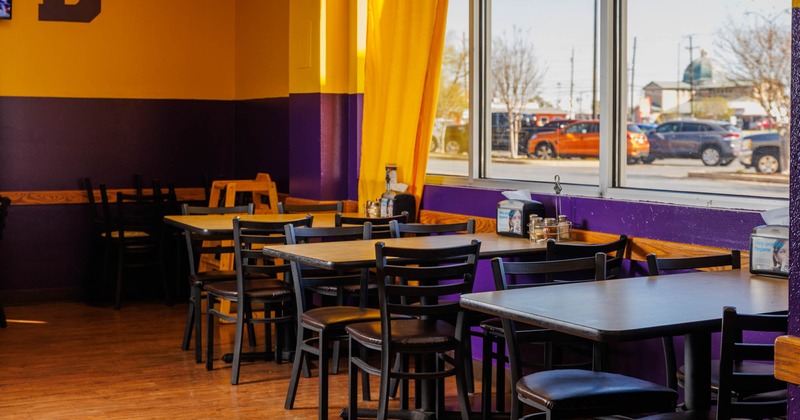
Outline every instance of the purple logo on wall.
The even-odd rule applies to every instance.
[[[79,22],[85,23],[89,23],[101,13],[101,0],[80,0],[74,4],[67,4],[65,0],[43,0],[43,3],[39,4],[39,21],[46,21]]]

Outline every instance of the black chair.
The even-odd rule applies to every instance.
[[[452,296],[472,292],[480,245],[479,241],[473,240],[467,245],[433,249],[418,249],[387,247],[383,242],[376,243],[380,313],[380,321],[351,324],[345,328],[350,337],[350,368],[349,415],[351,419],[357,418],[357,371],[361,371],[380,376],[380,393],[377,417],[381,419],[387,418],[391,379],[403,381],[401,408],[407,409],[407,380],[435,382],[436,418],[444,418],[444,377],[456,376],[461,417],[468,420],[470,414],[464,365],[464,341],[468,338],[464,321],[464,311]],[[376,367],[362,349],[380,352],[380,365]],[[425,407],[421,398],[434,396],[422,391],[417,393],[416,406],[426,409],[434,407]],[[393,357],[401,357],[401,370],[392,369]],[[409,359],[415,356],[414,371],[409,370]],[[419,305],[407,305],[405,300],[419,301]],[[456,319],[454,325],[445,319]]]
[[[399,215],[394,216],[378,217],[347,216],[337,212],[335,218],[335,226],[339,227],[347,225],[363,225],[368,222],[372,224],[372,237],[378,239],[388,238],[391,237],[391,233],[389,225],[392,220],[394,220],[400,223],[406,223],[408,219],[408,213],[404,211]]]
[[[329,358],[334,360],[334,366],[330,366],[332,373],[338,373],[337,358],[338,347],[334,346],[335,352],[330,346],[346,339],[345,327],[351,323],[380,320],[380,310],[373,308],[366,308],[366,286],[368,279],[368,269],[345,272],[340,272],[309,267],[292,260],[290,264],[294,285],[294,292],[297,315],[297,341],[293,368],[284,407],[289,410],[293,408],[301,370],[302,368],[305,376],[311,376],[308,366],[309,356],[316,356],[319,379],[318,410],[320,420],[327,418],[328,406],[328,390]],[[369,236],[370,226],[327,227],[294,229],[292,225],[286,225],[287,244],[295,244],[316,241],[342,241],[362,239]],[[334,305],[325,305],[314,307],[312,291],[329,288],[341,296],[343,288],[357,288],[365,293],[360,300],[360,306]]]
[[[236,323],[232,368],[231,385],[237,385],[239,380],[239,371],[245,325],[262,324],[266,326],[266,353],[271,349],[271,324],[276,325],[275,361],[280,364],[284,347],[282,339],[285,335],[280,326],[284,324],[290,325],[294,316],[291,278],[289,264],[279,263],[262,252],[263,245],[286,243],[284,227],[288,224],[281,222],[266,222],[244,221],[237,217],[233,219],[233,237],[236,273],[236,281],[211,282],[205,284],[204,289],[207,295],[207,318],[206,333],[207,341],[206,364],[207,370],[213,370],[213,344],[214,318]],[[215,308],[214,303],[219,300],[226,300],[237,303],[237,311],[235,316]],[[312,218],[308,218],[293,222],[287,225],[310,225]],[[263,316],[259,317],[254,316],[253,305],[261,305],[263,309]],[[254,334],[249,330],[251,339]]]
[[[674,390],[633,377],[600,371],[600,346],[595,346],[595,363],[594,370],[573,369],[545,370],[523,376],[523,365],[520,342],[549,342],[563,338],[563,334],[540,328],[519,329],[515,321],[503,318],[502,323],[508,349],[512,383],[512,419],[518,419],[521,413],[521,402],[545,412],[548,418],[571,418],[648,413],[674,410],[678,395]],[[523,262],[505,262],[498,257],[491,261],[497,289],[508,289],[514,287],[509,281],[514,276],[554,275],[588,270],[594,272],[594,280],[606,279],[606,257],[602,252],[593,256],[566,260]],[[560,287],[558,281],[538,284],[545,287]]]
[[[308,204],[290,203],[278,202],[278,214],[309,213],[332,212],[343,213],[343,203],[341,200],[336,202],[326,203]]]
[[[492,262],[492,266],[496,290],[508,290],[554,284],[551,282],[535,282],[544,275],[563,275],[578,272],[585,281],[606,280],[605,262],[606,255],[598,252],[594,257],[587,257],[576,259],[562,260],[558,263],[507,262],[500,259]],[[496,366],[495,375],[495,383],[496,391],[495,408],[497,412],[505,412],[505,376],[503,367],[508,360],[506,356],[506,337],[501,318],[492,318],[480,323],[483,333],[482,395],[483,393],[482,408],[483,418],[491,418],[492,365],[494,360]],[[553,369],[553,346],[576,342],[576,338],[532,325],[513,323],[517,347],[522,344],[540,344],[543,359],[538,363],[533,363],[529,360],[522,361],[517,357],[516,379],[512,373],[512,405],[517,404],[517,413],[519,413],[519,403],[513,385],[521,376],[523,366],[547,370]],[[591,367],[591,361],[584,366]],[[585,273],[591,273],[588,278]],[[577,281],[573,276],[572,281]]]
[[[195,341],[195,356],[197,364],[202,362],[202,329],[201,302],[204,296],[203,292],[205,285],[214,282],[236,280],[236,270],[226,270],[206,269],[200,265],[204,258],[218,262],[221,257],[235,253],[231,235],[197,235],[186,229],[183,233],[188,264],[189,304],[182,345],[184,351],[189,349],[192,335],[194,329]],[[184,203],[180,212],[184,215],[192,215],[253,214],[254,208],[253,204],[231,207],[208,207],[190,206]]]
[[[433,224],[411,223],[403,223],[396,220],[391,220],[389,224],[390,227],[391,237],[395,238],[411,236],[425,236],[456,233],[462,233],[475,234],[475,219],[471,218],[464,222],[455,223]]]
[[[611,279],[619,277],[621,268],[629,241],[627,235],[620,235],[619,239],[607,243],[597,244],[583,244],[567,242],[556,242],[550,238],[547,243],[546,258],[548,261],[553,260],[579,258],[592,256],[599,252],[605,253],[607,257],[606,268],[607,278]]]
[[[160,277],[166,302],[170,304],[170,292],[164,269],[164,264],[162,244],[162,236],[164,229],[163,217],[167,212],[167,204],[163,196],[118,193],[116,204],[117,213],[114,222],[115,230],[110,237],[117,249],[117,268],[115,298],[115,308],[120,310],[123,285],[123,278],[125,269],[151,267],[156,269]]]
[[[433,224],[411,223],[403,223],[396,220],[391,220],[389,224],[390,233],[392,238],[426,236],[463,233],[475,234],[475,219],[471,218],[464,222]],[[472,311],[468,311],[465,317],[465,321],[470,335],[482,336],[481,333],[472,331],[472,327],[478,327],[481,322],[489,318],[489,316],[482,313]],[[465,357],[466,365],[465,367],[466,371],[468,388],[470,393],[474,392],[474,384],[472,360],[471,342],[467,342],[465,348],[467,353]],[[398,382],[393,380],[392,391],[392,397],[396,395]]]
[[[11,204],[11,201],[8,197],[0,196],[0,240],[2,240],[3,235],[3,231],[5,227],[5,221],[8,214],[8,210]],[[7,328],[7,321],[3,304],[0,301],[0,328]]]
[[[709,268],[716,268],[721,269],[729,265],[733,269],[739,269],[741,265],[741,254],[739,250],[733,250],[728,254],[722,254],[692,257],[676,258],[658,258],[656,254],[647,254],[648,271],[651,276],[666,274],[671,271],[682,271]],[[667,385],[671,388],[676,390],[684,385],[685,375],[685,366],[678,367],[673,336],[662,338],[663,343],[667,378]],[[716,369],[712,369],[712,394],[716,394],[719,386],[719,373]],[[742,367],[759,372],[764,365],[748,363]],[[718,367],[717,363],[712,362],[712,366]]]
[[[751,419],[782,418],[787,415],[787,384],[775,378],[773,364],[775,355],[774,342],[748,340],[744,337],[751,337],[756,334],[773,333],[777,335],[786,335],[788,327],[788,315],[738,314],[735,307],[725,307],[723,313],[720,358],[717,368],[719,375],[719,391],[716,410],[702,411],[683,411],[675,413],[667,413],[646,417],[647,420],[710,419],[746,418]],[[761,364],[769,368],[760,372],[742,371],[742,363]]]

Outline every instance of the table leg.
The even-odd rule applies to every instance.
[[[685,336],[685,367],[686,371],[685,392],[685,402],[687,409],[702,410],[710,408],[711,390],[710,392],[711,376],[711,334],[707,332],[690,333]]]

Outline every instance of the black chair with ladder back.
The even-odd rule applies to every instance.
[[[629,376],[601,371],[603,366],[602,345],[593,345],[593,370],[569,368],[565,369],[543,370],[523,376],[523,363],[520,345],[524,342],[549,343],[574,340],[572,337],[546,329],[534,327],[522,327],[513,320],[502,318],[503,333],[507,344],[512,383],[512,402],[511,419],[518,419],[522,412],[521,402],[543,412],[547,418],[577,418],[673,411],[678,397],[677,392],[669,388]],[[517,276],[556,276],[570,273],[590,271],[594,273],[593,281],[606,279],[606,256],[601,252],[593,256],[561,260],[525,262],[506,262],[499,258],[492,259],[492,267],[497,289],[504,290],[512,289]],[[569,282],[548,282],[524,285],[520,287],[566,287]],[[498,370],[502,369],[502,363],[498,361]],[[486,404],[484,414],[488,415]]]

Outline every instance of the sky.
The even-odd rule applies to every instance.
[[[677,81],[690,61],[690,37],[692,46],[692,58],[699,58],[701,49],[707,51],[712,60],[718,61],[721,57],[714,44],[715,34],[727,24],[758,20],[773,19],[791,27],[791,0],[629,0],[628,71],[633,67],[635,102],[645,85],[652,81]],[[562,109],[568,109],[571,85],[574,111],[588,110],[591,102],[592,78],[592,51],[594,0],[492,0],[492,34],[508,34],[515,25],[533,43],[536,56],[547,69],[541,95],[550,102],[561,105]],[[468,31],[468,0],[449,0],[448,31],[459,33]],[[632,63],[633,40],[635,36],[636,40],[635,62]],[[570,63],[574,50],[574,66]]]

